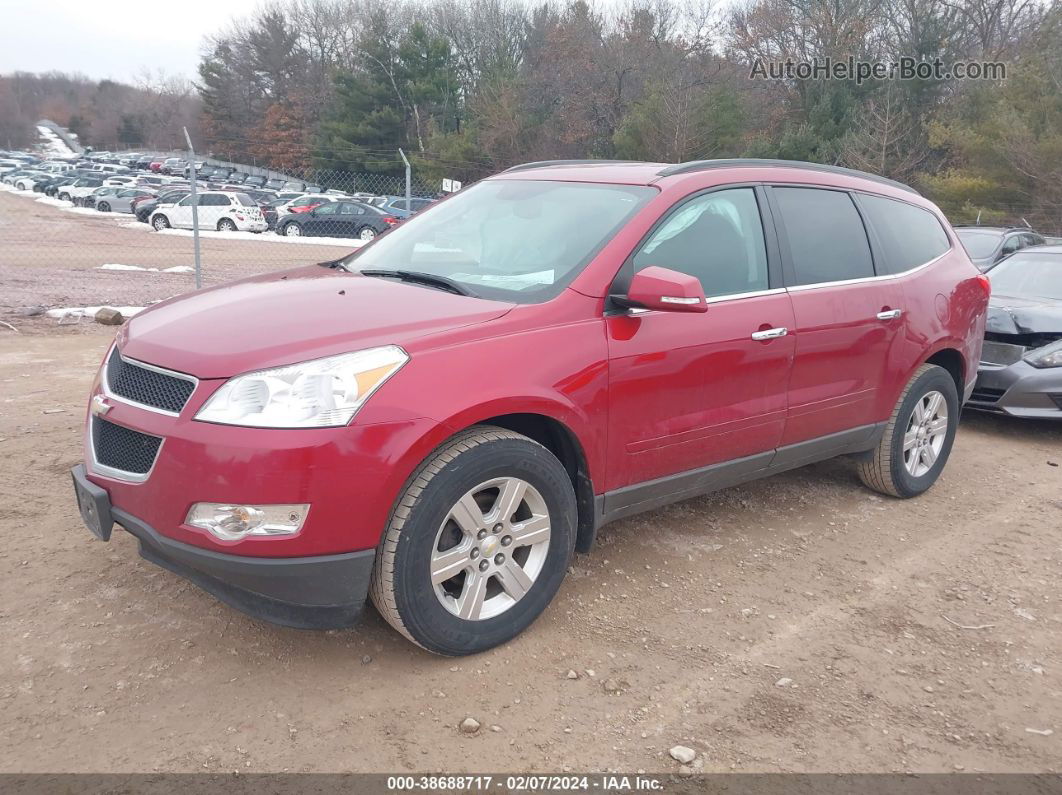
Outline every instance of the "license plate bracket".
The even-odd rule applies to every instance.
[[[98,538],[103,541],[109,541],[114,524],[109,497],[106,491],[87,480],[84,476],[83,468],[77,467],[71,472],[79,512],[86,527]]]

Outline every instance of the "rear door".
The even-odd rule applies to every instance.
[[[632,274],[648,266],[662,266],[698,277],[710,304],[705,314],[650,311],[613,312],[606,316],[609,351],[609,491],[665,478],[652,488],[654,494],[696,492],[696,479],[710,475],[694,472],[726,461],[753,471],[766,466],[781,438],[786,416],[786,388],[794,350],[791,300],[782,285],[775,240],[761,189],[750,186],[709,191],[683,200],[670,210],[622,268],[611,292],[622,295]],[[609,512],[623,509],[615,501],[647,499],[643,485],[610,499]]]
[[[778,185],[768,190],[776,219],[786,285],[792,301],[795,323],[795,355],[788,391],[788,415],[781,446],[814,443],[814,449],[804,447],[778,453],[785,459],[775,463],[787,464],[792,456],[800,457],[804,449],[812,458],[835,442],[842,447],[865,427],[884,419],[878,415],[878,390],[892,381],[887,374],[904,324],[903,293],[898,281],[877,275],[869,235],[852,196],[845,190],[817,187]],[[832,440],[825,438],[835,434],[844,434]]]

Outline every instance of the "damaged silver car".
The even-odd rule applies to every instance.
[[[992,288],[985,338],[976,386],[967,405],[972,408],[994,411],[1020,417],[1062,419],[1062,245],[1032,247],[1008,257],[989,272]]]

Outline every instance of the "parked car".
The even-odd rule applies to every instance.
[[[101,212],[133,213],[133,202],[137,199],[141,199],[155,196],[152,192],[139,188],[122,189],[111,196],[96,200],[95,207]]]
[[[136,220],[145,223],[150,223],[152,213],[159,208],[175,204],[181,199],[190,194],[190,188],[170,188],[160,192],[156,198],[148,197],[142,200],[133,202],[133,210]]]
[[[588,551],[601,524],[696,495],[838,455],[854,455],[861,478],[870,488],[900,498],[922,494],[936,482],[950,454],[963,398],[974,382],[984,331],[989,288],[934,205],[899,183],[828,166],[756,161],[705,161],[672,165],[532,163],[479,182],[340,260],[257,277],[163,302],[132,317],[105,358],[90,398],[84,463],[73,470],[78,505],[91,532],[106,541],[116,523],[139,539],[142,554],[255,616],[288,625],[319,628],[351,625],[369,594],[386,621],[427,650],[449,655],[477,653],[515,637],[533,622],[556,594],[577,549]]]
[[[82,177],[58,189],[57,194],[57,198],[74,203],[88,195],[103,185],[103,179],[100,177]]]
[[[211,192],[197,193],[198,222],[201,228],[222,231],[244,231],[261,232],[266,230],[266,223],[260,210],[253,200],[244,193]],[[193,228],[192,201],[190,193],[171,206],[157,208],[150,216],[150,223],[158,231],[171,227],[180,228]]]
[[[38,185],[42,184],[50,180],[54,176],[46,172],[33,172],[19,177],[12,183],[18,190],[35,191]]]
[[[95,208],[98,200],[113,195],[124,188],[117,186],[109,186],[105,184],[85,195],[76,197],[73,200],[74,205],[89,208]]]
[[[188,163],[182,158],[176,157],[172,157],[164,160],[160,169],[163,174],[172,175],[184,175]]]
[[[338,201],[325,203],[308,212],[291,213],[276,219],[276,233],[289,237],[306,236],[351,237],[366,241],[371,240],[386,231],[399,222],[397,218],[375,207],[359,202]]]
[[[277,178],[273,178],[268,180],[264,183],[264,187],[271,190],[278,191],[283,188],[285,184],[285,180]]]
[[[412,197],[407,201],[405,197],[391,196],[378,196],[368,200],[369,203],[389,214],[399,218],[407,218],[434,203],[434,199]]]
[[[989,272],[992,291],[977,383],[969,401],[970,407],[1019,417],[1062,419],[1062,244],[1025,249],[1006,258]]]
[[[1044,238],[1033,230],[1021,227],[956,226],[955,230],[975,265],[983,272],[987,272],[1001,260],[1019,250],[1031,246],[1044,244]]]
[[[242,184],[247,187],[260,188],[264,186],[266,182],[266,178],[261,175],[248,175]]]
[[[0,174],[5,174],[14,171],[23,167],[24,165],[21,161],[12,159],[4,159],[0,161]]]
[[[277,208],[278,214],[282,216],[291,213],[298,213],[307,212],[314,209],[322,204],[329,203],[335,198],[321,194],[302,194],[283,205]]]

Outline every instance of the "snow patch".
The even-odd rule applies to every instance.
[[[208,230],[200,230],[200,237],[207,238],[261,242],[339,246],[349,248],[359,248],[367,242],[354,238],[316,237],[289,237],[267,232],[257,234],[248,232],[231,232]],[[158,230],[158,234],[192,237],[193,233],[190,229],[171,229]],[[138,223],[137,226],[144,226],[150,230],[150,226]]]
[[[117,310],[126,318],[130,317],[144,310],[147,307],[114,306],[106,305],[99,306],[75,307],[63,307],[50,309],[45,312],[48,317],[59,319],[89,317],[94,317],[99,310],[104,308]]]
[[[175,266],[167,268],[160,268],[144,266],[114,263],[107,263],[98,267],[99,270],[122,271],[154,272],[169,273],[190,273],[194,272],[194,267],[190,266]]]

